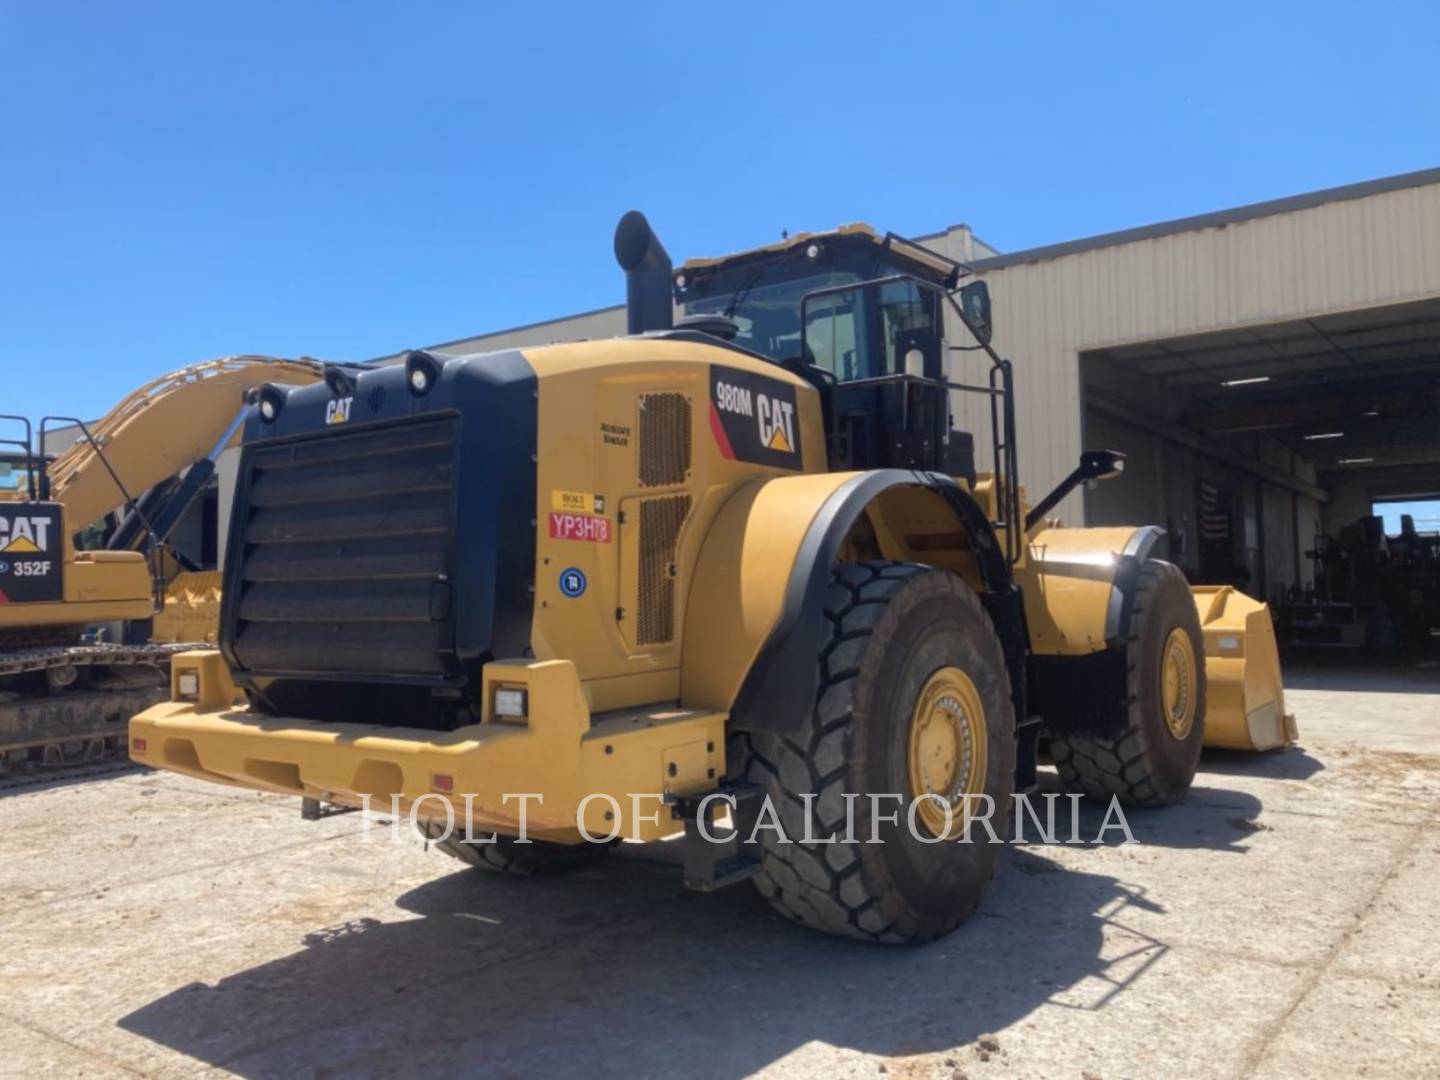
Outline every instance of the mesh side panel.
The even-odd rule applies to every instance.
[[[675,579],[672,572],[678,537],[692,505],[689,494],[645,499],[640,506],[639,529],[638,612],[636,639],[637,645],[651,645],[669,642],[674,636]]]
[[[650,487],[684,482],[691,465],[691,402],[683,393],[668,393],[641,394],[639,401],[639,481],[641,486]]]

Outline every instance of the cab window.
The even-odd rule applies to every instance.
[[[840,272],[810,275],[801,278],[769,282],[758,272],[732,289],[724,289],[713,295],[692,299],[686,303],[686,314],[723,314],[733,319],[738,328],[735,343],[783,363],[798,359],[800,351],[800,304],[806,293],[855,281],[855,274]],[[841,310],[847,305],[830,302],[844,297],[812,301],[808,308],[807,344],[813,356],[809,361],[832,371],[836,352],[854,351],[855,330],[853,316]],[[829,344],[818,352],[811,332],[822,310],[829,326]]]
[[[806,358],[808,362],[829,372],[840,382],[868,378],[881,373],[872,370],[872,352],[865,347],[861,313],[865,293],[857,291],[816,298],[806,305],[806,342],[809,354]]]
[[[939,377],[939,371],[926,371],[927,361],[933,366],[938,360],[937,299],[931,291],[919,289],[912,281],[889,283],[878,290],[877,307],[884,353],[884,373]]]

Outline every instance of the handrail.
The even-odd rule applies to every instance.
[[[806,293],[800,301],[800,357],[807,356],[807,308],[811,300],[879,288],[890,284],[909,283],[943,298],[990,359],[989,386],[984,387],[907,375],[905,377],[943,386],[947,389],[984,394],[990,396],[992,457],[995,473],[996,509],[1001,518],[995,525],[1004,529],[1006,556],[1013,565],[1023,552],[1024,524],[1021,518],[1015,424],[1013,369],[1011,362],[1001,357],[981,334],[951,292],[934,283],[910,274],[897,274],[879,278],[827,287]],[[897,376],[872,377],[845,382],[846,387],[892,379]],[[826,431],[828,441],[835,433]]]
[[[23,425],[25,434],[23,441],[9,438],[0,439],[0,446],[12,446],[21,449],[24,455],[28,490],[30,501],[37,500],[35,457],[33,442],[33,430],[30,420],[26,417],[14,414],[0,414],[0,420],[17,422]],[[40,457],[42,464],[44,460],[43,452]]]

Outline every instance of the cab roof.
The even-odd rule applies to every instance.
[[[678,271],[688,277],[709,277],[738,268],[776,261],[804,252],[810,245],[816,243],[828,248],[859,250],[869,249],[878,254],[884,251],[918,275],[950,286],[961,275],[962,265],[930,249],[892,233],[882,235],[868,223],[848,223],[829,231],[797,233],[778,242],[722,256],[686,259]]]

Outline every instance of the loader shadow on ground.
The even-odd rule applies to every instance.
[[[950,939],[920,948],[891,948],[827,938],[776,918],[751,889],[734,889],[706,897],[678,894],[673,870],[621,860],[573,878],[526,882],[460,871],[401,896],[400,907],[420,918],[399,922],[366,921],[305,936],[303,950],[211,985],[186,986],[121,1019],[122,1028],[248,1078],[322,1069],[361,1076],[434,1069],[464,1076],[744,1076],[815,1040],[884,1055],[913,1054],[961,1045],[1026,1015],[1056,994],[1078,995],[1096,1009],[1122,987],[1130,969],[1163,955],[1164,943],[1143,939],[1118,975],[1101,955],[1103,928],[1127,904],[1149,904],[1112,877],[1061,871],[1040,855],[1013,851],[1000,881],[980,913]],[[566,891],[594,894],[595,911],[540,930],[525,916],[555,904]]]
[[[886,947],[830,938],[783,921],[747,886],[702,896],[680,890],[675,869],[620,857],[568,877],[529,881],[464,870],[436,879],[398,898],[403,921],[365,920],[304,934],[297,952],[210,984],[183,986],[120,1019],[121,1028],[244,1077],[310,1072],[376,1076],[423,1070],[482,1076],[743,1076],[814,1040],[889,1057],[950,1050],[1021,1019],[1044,1005],[1097,1012],[1141,977],[1169,950],[1165,941],[1127,926],[1127,911],[1165,912],[1162,904],[1115,877],[1062,866],[1039,847],[1006,851],[999,878],[974,918],[947,939],[921,947]],[[1213,798],[1137,819],[1137,840],[1226,849],[1244,834],[1230,825],[1236,792],[1211,792]],[[1087,808],[1082,830],[1089,838],[1103,811]]]
[[[1309,779],[1327,767],[1300,746],[1261,753],[1207,748],[1200,763],[1201,772],[1224,776],[1242,776],[1268,779],[1301,781]]]
[[[1240,845],[1254,830],[1242,823],[1255,821],[1263,808],[1261,800],[1250,793],[1206,785],[1204,773],[1210,770],[1208,760],[1202,761],[1201,772],[1183,804],[1159,809],[1130,809],[1123,812],[1131,834],[1138,843],[1174,849],[1205,849],[1243,854],[1246,849]],[[1032,802],[1043,821],[1045,817],[1041,800],[1050,795],[1057,795],[1055,840],[1065,842],[1077,834],[1086,844],[1098,841],[1110,847],[1128,841],[1125,834],[1104,804],[1088,799],[1081,802],[1077,829],[1071,830],[1066,796],[1058,778],[1051,770],[1042,770]],[[1027,817],[1027,838],[1036,838],[1032,820]],[[1238,775],[1247,770],[1236,769]]]

